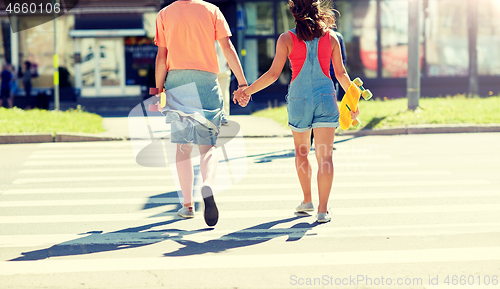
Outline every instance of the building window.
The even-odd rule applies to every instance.
[[[346,67],[349,73],[354,76],[359,76],[365,78],[377,78],[377,65],[378,61],[377,52],[377,36],[376,25],[377,7],[376,0],[361,0],[359,1],[339,1],[336,8],[341,14],[337,22],[339,32],[343,35],[345,43],[347,56],[347,63]]]
[[[479,0],[473,5],[477,5],[478,11],[478,37],[477,41],[478,59],[478,71],[479,75],[500,75],[500,18],[497,16],[500,15],[500,1],[494,0]]]
[[[273,2],[269,1],[263,2],[247,2],[244,4],[245,10],[245,14],[247,22],[247,26],[245,32],[246,35],[274,35],[275,31],[274,30]]]
[[[289,7],[288,2],[284,1],[282,1],[278,3],[278,12],[277,16],[278,20],[278,33],[281,34],[291,29],[295,28],[296,24],[295,23],[295,19],[289,9]]]
[[[37,65],[38,77],[32,79],[32,83],[33,87],[53,87],[53,75],[54,71],[53,64],[53,58],[54,48],[53,44],[54,38],[54,27],[53,18],[38,16],[31,16],[27,17],[19,17],[19,27],[21,31],[15,34],[19,39],[20,62],[29,61]],[[74,84],[74,49],[73,40],[69,35],[69,31],[74,24],[74,15],[61,16],[57,18],[57,52],[59,56],[59,66],[69,72],[69,82]]]
[[[408,62],[408,42],[409,38],[408,31],[408,1],[403,1],[383,0],[381,3],[381,17],[380,21],[381,25],[382,63],[382,77],[387,78],[401,78],[407,76]],[[422,46],[421,52],[423,52],[423,48]]]
[[[428,76],[467,76],[469,72],[468,26],[467,15],[467,1],[445,0],[428,0],[426,23],[426,49],[425,47],[427,71],[426,72]]]

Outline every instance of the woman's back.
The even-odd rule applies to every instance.
[[[330,34],[326,33],[323,37],[314,39],[310,41],[301,41],[296,34],[295,28],[289,31],[293,41],[293,46],[292,50],[288,56],[290,60],[292,72],[292,83],[300,72],[307,58],[312,62],[316,58],[318,59],[321,69],[326,76],[330,79],[330,71],[329,73],[332,51],[332,47],[330,39]]]

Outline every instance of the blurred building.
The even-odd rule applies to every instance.
[[[135,101],[147,92],[147,87],[154,85],[154,59],[157,51],[151,40],[154,36],[156,12],[173,1],[157,0],[134,1],[130,0],[80,0],[76,7],[57,19],[57,41],[60,65],[66,68],[69,74],[69,82],[77,92],[79,101],[89,103],[108,100],[118,97]],[[481,95],[500,94],[500,19],[495,15],[500,15],[500,0],[421,0],[421,38],[422,96],[436,96],[468,92],[469,79],[469,43],[471,39],[468,28],[471,20],[477,19],[477,67]],[[348,59],[347,69],[351,77],[361,77],[377,97],[405,97],[406,91],[408,28],[408,0],[337,0],[334,7],[342,14],[338,21],[338,30],[344,35]],[[232,40],[240,55],[248,81],[253,82],[270,67],[275,53],[276,41],[280,34],[296,26],[285,1],[210,0],[220,8],[229,23],[233,33]],[[49,21],[37,26],[32,23],[45,21],[36,16],[17,18],[20,27],[33,27],[14,34],[10,32],[8,18],[2,8],[2,36],[3,44],[0,48],[0,61],[19,63],[28,60],[37,63],[40,76],[32,81],[35,88],[52,87],[53,23]],[[287,63],[278,81],[256,97],[255,101],[284,100],[291,73]],[[470,3],[477,6],[477,15],[471,15]]]

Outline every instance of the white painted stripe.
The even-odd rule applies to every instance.
[[[100,154],[104,156],[113,156],[118,155],[133,154],[132,145],[128,148],[109,148],[95,149],[63,150],[59,149],[55,150],[38,150],[33,152],[30,156],[30,158],[54,158],[71,157],[79,155],[91,155]],[[245,148],[229,146],[224,147],[227,152],[241,153],[244,152],[255,154],[271,154],[294,153],[294,147],[289,145],[273,146],[259,144],[257,147],[245,147]],[[362,156],[373,155],[377,155],[378,153],[363,149],[338,148],[334,151],[334,155]],[[311,150],[311,154],[316,151]]]
[[[102,151],[99,153],[94,153],[90,154],[86,153],[82,153],[78,151],[76,151],[71,154],[48,154],[32,155],[27,158],[30,159],[43,159],[52,160],[85,159],[89,159],[95,158],[100,159],[125,158],[129,158],[134,157],[133,151],[121,153],[114,152],[112,151],[108,153]]]
[[[11,189],[4,192],[4,194],[42,194],[73,193],[91,193],[106,192],[110,193],[123,192],[164,192],[177,191],[177,188],[173,187],[167,187],[155,186],[151,187],[145,186],[129,187],[99,187],[77,188],[72,187],[68,188],[52,188],[20,189]],[[485,180],[439,180],[437,181],[404,181],[382,182],[341,182],[335,181],[333,187],[335,188],[358,187],[358,188],[375,187],[408,187],[443,186],[455,186],[478,185],[488,185],[492,183]],[[238,190],[279,190],[298,189],[298,184],[254,184],[248,185],[237,184],[227,191]],[[311,188],[317,188],[317,184],[313,184]]]
[[[305,233],[313,238],[332,238],[386,236],[427,236],[487,233],[500,232],[500,223],[455,223],[453,224],[435,224],[413,225],[378,226],[338,227],[327,226],[308,228],[281,228],[261,229],[223,230],[207,231],[199,234],[187,235],[182,239],[200,242],[217,239],[222,241],[271,239],[272,234],[281,234],[301,235]],[[150,244],[152,239],[160,239],[168,234],[168,228],[163,231],[147,231],[122,233],[108,232],[89,237],[92,234],[56,234],[34,235],[0,235],[0,247],[6,248],[35,247],[66,243],[73,246],[78,245],[130,243],[137,244]],[[291,226],[293,223],[280,224]],[[247,234],[243,237],[239,234]],[[297,222],[302,220],[298,218]]]
[[[65,206],[84,206],[107,205],[135,205],[139,206],[143,205],[162,204],[174,204],[179,202],[179,198],[151,198],[133,198],[111,199],[89,199],[55,200],[8,201],[1,201],[0,206],[5,208],[16,207],[42,207]],[[330,200],[359,200],[382,199],[409,199],[448,198],[469,197],[473,198],[480,197],[500,197],[500,191],[467,191],[459,192],[454,191],[450,192],[426,192],[404,193],[371,193],[349,194],[330,194]],[[240,196],[216,196],[217,203],[237,203],[262,202],[299,201],[300,197],[295,193],[290,195],[262,195]],[[313,199],[316,203],[318,199]]]
[[[57,166],[72,166],[95,165],[137,165],[134,159],[118,160],[99,160],[65,160],[61,161],[56,160],[46,161],[28,161],[23,164],[23,166],[40,166],[44,167]]]
[[[73,167],[62,169],[44,168],[46,167],[35,169],[26,169],[19,171],[19,174],[45,174],[74,173],[111,172],[137,172],[152,171],[156,172],[165,171],[165,168],[155,168],[139,166],[134,166],[122,168],[124,167],[111,168],[103,167],[89,168]],[[416,163],[394,162],[396,163],[353,163],[348,165],[347,167],[354,167],[358,166],[358,169],[376,167],[413,167],[419,165]],[[289,162],[279,161],[275,161],[267,163],[255,163],[251,159],[248,168],[265,166],[273,164],[295,167],[294,166],[293,160]],[[228,164],[232,165],[232,161],[228,162],[220,162],[219,165]],[[317,168],[317,164],[311,163],[313,169]]]
[[[90,176],[68,177],[61,177],[29,178],[24,178],[16,179],[12,184],[44,183],[82,182],[113,181],[137,181],[156,180],[160,179],[171,180],[178,177],[169,173],[167,175],[164,170],[159,173],[149,173],[148,175],[136,176],[126,176],[122,175],[118,176]],[[426,176],[451,175],[451,172],[445,171],[379,171],[377,172],[338,172],[334,174],[338,177],[345,176],[367,177],[365,176]],[[250,173],[242,175],[240,174],[235,174],[231,176],[224,174],[218,174],[216,178],[257,179],[266,179],[270,178],[275,179],[284,179],[288,178],[297,179],[296,175],[292,173],[279,173],[255,174]]]
[[[500,260],[500,247],[473,247],[471,248],[446,248],[411,250],[363,251],[304,253],[280,254],[260,254],[244,255],[212,254],[188,256],[180,258],[176,257],[171,258],[167,257],[155,258],[78,259],[74,260],[62,259],[48,259],[40,261],[22,261],[18,262],[8,261],[0,261],[0,275],[31,274],[44,274],[78,272],[144,271],[151,270],[191,270],[195,269],[252,268],[293,267],[318,266],[327,266],[373,264],[398,264],[477,261]]]
[[[99,141],[97,142],[63,142],[45,143],[41,143],[37,146],[42,149],[59,149],[64,148],[68,149],[77,148],[91,148],[100,147],[107,148],[111,147],[116,148],[131,148],[131,142],[129,141],[104,142]]]
[[[403,206],[381,207],[336,208],[332,208],[330,214],[335,216],[340,215],[373,215],[396,214],[433,213],[452,213],[475,212],[483,212],[500,211],[500,204],[476,204],[472,205],[447,205],[425,206]],[[93,214],[71,215],[54,215],[22,216],[0,216],[0,224],[7,224],[60,223],[76,222],[103,222],[126,221],[135,221],[147,219],[153,215],[168,219],[177,218],[177,212],[172,212],[156,214],[149,212],[143,212],[139,213],[119,214]],[[269,217],[273,218],[278,217],[290,216],[293,212],[291,209],[285,210],[256,210],[220,211],[220,218],[260,218]],[[167,210],[164,208],[156,208],[159,209]],[[167,207],[172,206],[176,205],[167,205]]]
[[[49,160],[30,160],[25,162],[23,166],[69,166],[96,165],[116,165],[129,164],[131,165],[136,164],[135,158],[133,155],[129,155],[126,157],[115,158],[107,157],[103,157],[91,155],[92,156],[77,156],[70,158],[57,158]],[[334,156],[334,161],[341,160],[355,161],[356,160],[364,162],[372,161],[385,160],[391,159],[392,158],[389,156]],[[251,156],[246,156],[247,159],[251,160]],[[151,159],[155,159],[157,158],[151,155]]]

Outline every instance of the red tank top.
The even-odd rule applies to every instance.
[[[289,59],[291,64],[292,76],[292,82],[297,76],[300,72],[305,61],[307,57],[307,48],[305,42],[299,39],[294,33],[290,32],[293,40],[293,47],[291,52],[289,55]],[[327,33],[318,41],[318,57],[321,68],[324,74],[330,79],[330,65],[332,52],[331,41],[330,43],[329,33]]]

